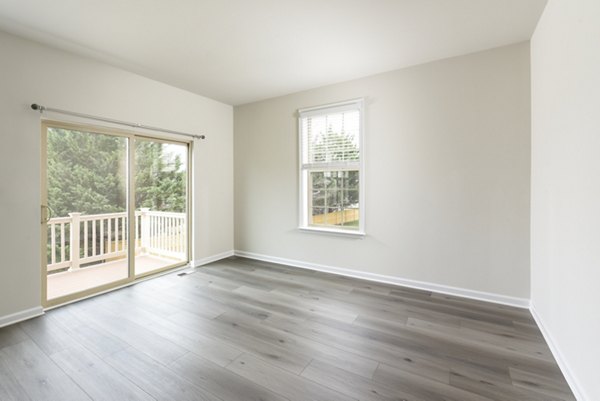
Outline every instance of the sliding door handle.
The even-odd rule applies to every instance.
[[[41,205],[41,224],[45,224],[46,223],[53,217],[52,214],[52,209],[47,205]]]

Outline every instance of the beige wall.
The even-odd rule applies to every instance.
[[[0,32],[0,179],[0,219],[2,226],[0,234],[0,317],[39,306],[41,286],[39,245],[40,231],[40,116],[29,109],[29,104],[36,102],[49,106],[185,131],[205,133],[208,140],[196,143],[194,155],[194,243],[193,256],[196,260],[230,250],[233,246],[233,156],[232,107],[105,65],[17,38]]]
[[[237,107],[234,111],[235,173],[235,245],[237,250],[329,266],[345,268],[520,298],[529,298],[529,200],[530,146],[529,45],[524,43],[436,62]],[[366,97],[366,238],[360,239],[303,232],[298,231],[298,162],[296,109],[349,99]]]
[[[596,0],[550,0],[539,23],[531,42],[532,84],[532,196],[531,209],[532,307],[555,349],[556,355],[575,390],[580,392],[580,400],[600,400],[599,366],[600,356],[600,201],[600,3]]]

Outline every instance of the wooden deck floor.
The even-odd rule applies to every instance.
[[[415,290],[240,259],[230,259],[205,266],[188,275],[167,275],[107,294],[50,311],[45,316],[0,329],[0,400],[126,400],[321,401],[363,400],[372,401],[491,401],[546,401],[575,400],[528,311]]]
[[[48,276],[47,291],[48,299],[50,300],[84,290],[115,282],[127,278],[128,274],[128,266],[127,259],[120,259],[90,267],[82,268],[76,271],[70,271],[52,274]],[[178,262],[172,259],[166,259],[151,255],[140,255],[135,257],[135,268],[136,274],[144,274]]]

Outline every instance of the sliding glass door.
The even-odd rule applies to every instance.
[[[188,184],[189,144],[139,136],[135,134],[108,129],[50,122],[44,122],[42,129],[42,247],[43,299],[46,306],[58,304],[128,283],[142,276],[189,263]]]
[[[137,241],[136,245],[135,276],[141,276],[164,269],[175,264],[180,264],[188,261],[188,221],[187,217],[188,199],[188,145],[184,144],[153,139],[135,138],[135,189],[136,231]]]

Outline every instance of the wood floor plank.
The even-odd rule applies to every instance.
[[[11,371],[5,357],[0,356],[0,400],[7,401],[22,401],[31,400],[31,399]]]
[[[0,349],[4,347],[28,340],[30,337],[23,331],[19,325],[13,325],[0,328]]]
[[[248,354],[244,354],[230,364],[227,368],[233,372],[265,387],[276,393],[280,394],[291,401],[346,401],[350,399],[355,400],[359,398],[351,396],[344,395],[311,381],[290,373],[256,357]]]
[[[0,352],[0,356],[20,386],[31,400],[50,401],[72,401],[91,400],[89,396],[72,380],[32,341],[28,340],[3,348]]]
[[[195,384],[228,401],[286,401],[286,399],[262,386],[240,376],[227,369],[218,366],[202,358],[192,354],[188,354],[174,362],[169,366],[172,370]]]
[[[549,361],[553,360],[552,354],[546,345],[538,342],[519,339],[515,336],[508,338],[505,336],[488,333],[478,330],[450,327],[433,322],[419,319],[409,318],[407,322],[407,326],[426,333],[441,336],[453,338],[461,342],[469,342],[496,347],[507,351],[529,356]]]
[[[427,398],[422,398],[410,393],[400,390],[391,388],[383,384],[370,380],[366,380],[360,376],[354,375],[326,363],[314,359],[309,366],[303,371],[302,376],[327,387],[340,392],[348,396],[354,396],[361,400],[378,401],[395,401],[399,399],[407,401],[423,401]]]
[[[70,342],[63,350],[79,344],[83,346],[101,358],[103,358],[130,346],[117,337],[108,334],[86,324],[77,319],[70,311],[69,314],[56,314],[57,310],[53,310],[43,318],[49,319],[53,325],[58,325],[62,330],[63,335]],[[48,354],[50,355],[54,354],[55,350]],[[56,350],[56,352],[61,352],[61,350]]]
[[[253,320],[243,315],[232,313],[226,313],[215,319],[232,325],[236,325],[236,328],[256,337],[269,341],[274,344],[282,345],[291,351],[301,355],[305,355],[307,360],[315,358],[325,361],[342,368],[365,377],[370,378],[377,367],[378,363],[377,361],[348,352],[299,336],[297,336],[293,333],[268,326],[262,325],[263,321],[257,319]]]
[[[549,378],[546,376],[521,369],[513,368],[509,368],[509,372],[514,386],[520,388],[530,390],[541,395],[558,397],[563,400],[576,401],[570,391],[566,391],[566,382],[563,380],[557,380],[557,378]]]
[[[98,328],[154,358],[164,363],[169,363],[177,359],[189,351],[160,336],[148,329],[132,322],[122,315],[117,311],[111,312],[99,306],[94,307],[89,307],[83,310],[74,309],[78,317],[85,320],[91,327]]]
[[[537,401],[565,401],[559,398],[546,395],[542,396],[530,391],[523,391],[517,387],[513,386],[507,372],[508,382],[504,377],[497,374],[493,374],[480,370],[464,368],[464,366],[456,370],[453,369],[450,376],[450,384],[455,387],[459,388],[487,397],[496,401],[512,401],[516,400]]]
[[[156,400],[147,393],[127,379],[121,374],[94,354],[81,346],[77,346],[53,354],[51,359],[68,375],[95,401],[113,401],[117,400],[138,401],[151,401]]]
[[[50,320],[43,316],[41,317],[28,320],[19,324],[21,329],[48,355],[69,348],[72,344],[67,332],[60,326],[52,323]]]
[[[106,303],[104,306],[108,308],[128,310],[129,313],[125,316],[126,319],[150,330],[163,338],[221,366],[226,366],[243,353],[242,350],[235,348],[224,342],[214,338],[210,338],[201,334],[198,332],[176,324],[160,315],[156,315],[146,310],[139,308],[136,305],[128,304],[118,299]]]
[[[470,391],[458,388],[451,385],[434,381],[428,380],[420,376],[412,375],[408,374],[404,371],[381,363],[374,375],[373,381],[386,385],[389,388],[408,392],[416,395],[421,398],[429,400],[452,401],[491,401],[491,399]]]
[[[193,330],[198,330],[210,337],[221,339],[229,343],[233,346],[268,360],[272,363],[289,371],[295,373],[300,373],[310,361],[309,357],[305,355],[296,353],[284,347],[264,340],[258,337],[245,333],[234,326],[224,322],[203,320],[193,315],[186,312],[182,312],[171,317],[169,319]]]
[[[244,286],[242,286],[233,291],[233,292],[247,296],[252,299],[259,300],[265,300],[270,302],[274,305],[280,305],[284,307],[295,308],[305,311],[309,315],[318,315],[350,323],[354,321],[357,317],[357,313],[348,311],[347,309],[338,308],[332,305],[321,305],[323,302],[315,301],[306,301],[300,302],[295,298],[285,294],[281,294],[274,291],[264,291]]]
[[[107,358],[106,362],[157,400],[162,401],[224,401],[216,396],[186,380],[176,373],[154,360],[148,356],[136,351],[129,347],[128,349],[118,352]]]

